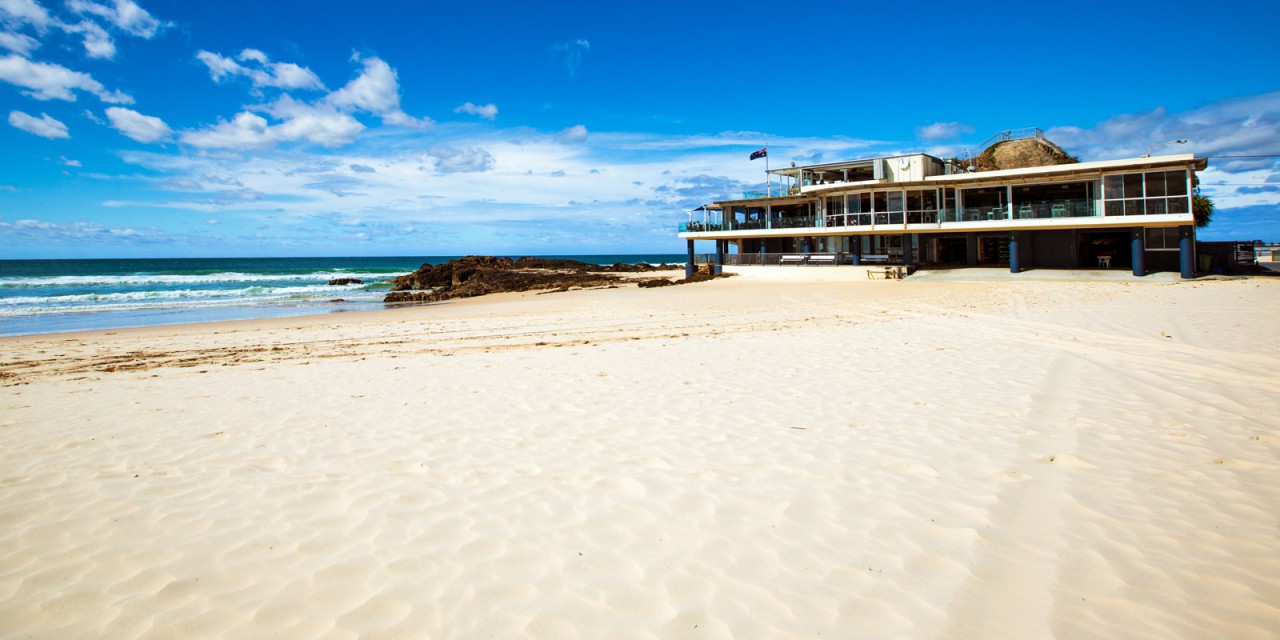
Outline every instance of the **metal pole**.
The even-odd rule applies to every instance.
[[[767,195],[768,197],[772,197],[771,190],[771,180],[769,176],[769,157],[767,145],[767,140],[764,147],[765,152],[766,164],[766,173]]]

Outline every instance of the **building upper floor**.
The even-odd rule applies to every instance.
[[[721,201],[696,210],[680,228],[681,236],[694,239],[809,234],[920,232],[978,229],[1060,228],[1110,226],[1176,226],[1194,222],[1192,202],[1196,172],[1206,168],[1206,160],[1189,154],[1065,164],[1016,169],[970,172],[924,153],[848,162],[791,167],[774,172],[795,182],[775,195]]]

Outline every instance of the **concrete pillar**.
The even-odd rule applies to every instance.
[[[978,263],[978,241],[976,233],[971,232],[966,234],[966,264],[969,266],[976,266]]]
[[[759,256],[761,266],[764,266],[765,263],[766,253],[765,247],[766,243],[762,238],[760,241]]]
[[[861,260],[862,240],[862,236],[851,236],[851,259],[853,265],[859,265]]]
[[[1011,273],[1020,273],[1022,269],[1021,262],[1019,235],[1017,232],[1011,232],[1009,238],[1009,243],[1008,248],[1010,269]]]
[[[913,250],[912,243],[912,234],[903,234],[902,238],[903,250],[903,263],[905,267],[910,268],[913,262],[912,257]]]
[[[690,239],[687,242],[687,260],[685,270],[685,274],[686,278],[691,276],[695,273],[696,269],[694,247],[694,240]]]
[[[1133,275],[1138,277],[1145,276],[1145,263],[1144,230],[1141,228],[1134,228],[1131,232],[1131,249],[1132,271]]]
[[[717,240],[715,246],[715,259],[712,271],[713,275],[720,275],[722,272],[724,257],[724,247],[725,241],[721,240]]]
[[[1190,279],[1194,277],[1195,258],[1194,253],[1193,227],[1189,226],[1179,227],[1179,244],[1180,274],[1182,279]]]

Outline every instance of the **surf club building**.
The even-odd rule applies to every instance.
[[[742,199],[720,201],[695,209],[679,228],[679,236],[687,241],[690,272],[696,263],[694,241],[714,241],[715,252],[702,258],[718,271],[723,265],[750,266],[862,265],[947,266],[1000,266],[1017,273],[1027,269],[1128,269],[1138,277],[1152,271],[1178,271],[1186,279],[1194,276],[1195,228],[1192,205],[1195,172],[1206,169],[1207,160],[1184,154],[973,172],[968,165],[919,153],[768,170],[783,183],[769,193],[746,192]]]

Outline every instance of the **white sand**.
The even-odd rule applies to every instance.
[[[736,278],[684,287],[509,295],[378,313],[0,340],[0,636],[17,638],[364,637],[485,638],[1275,638],[1280,619],[1280,281],[1097,283],[763,282]]]

